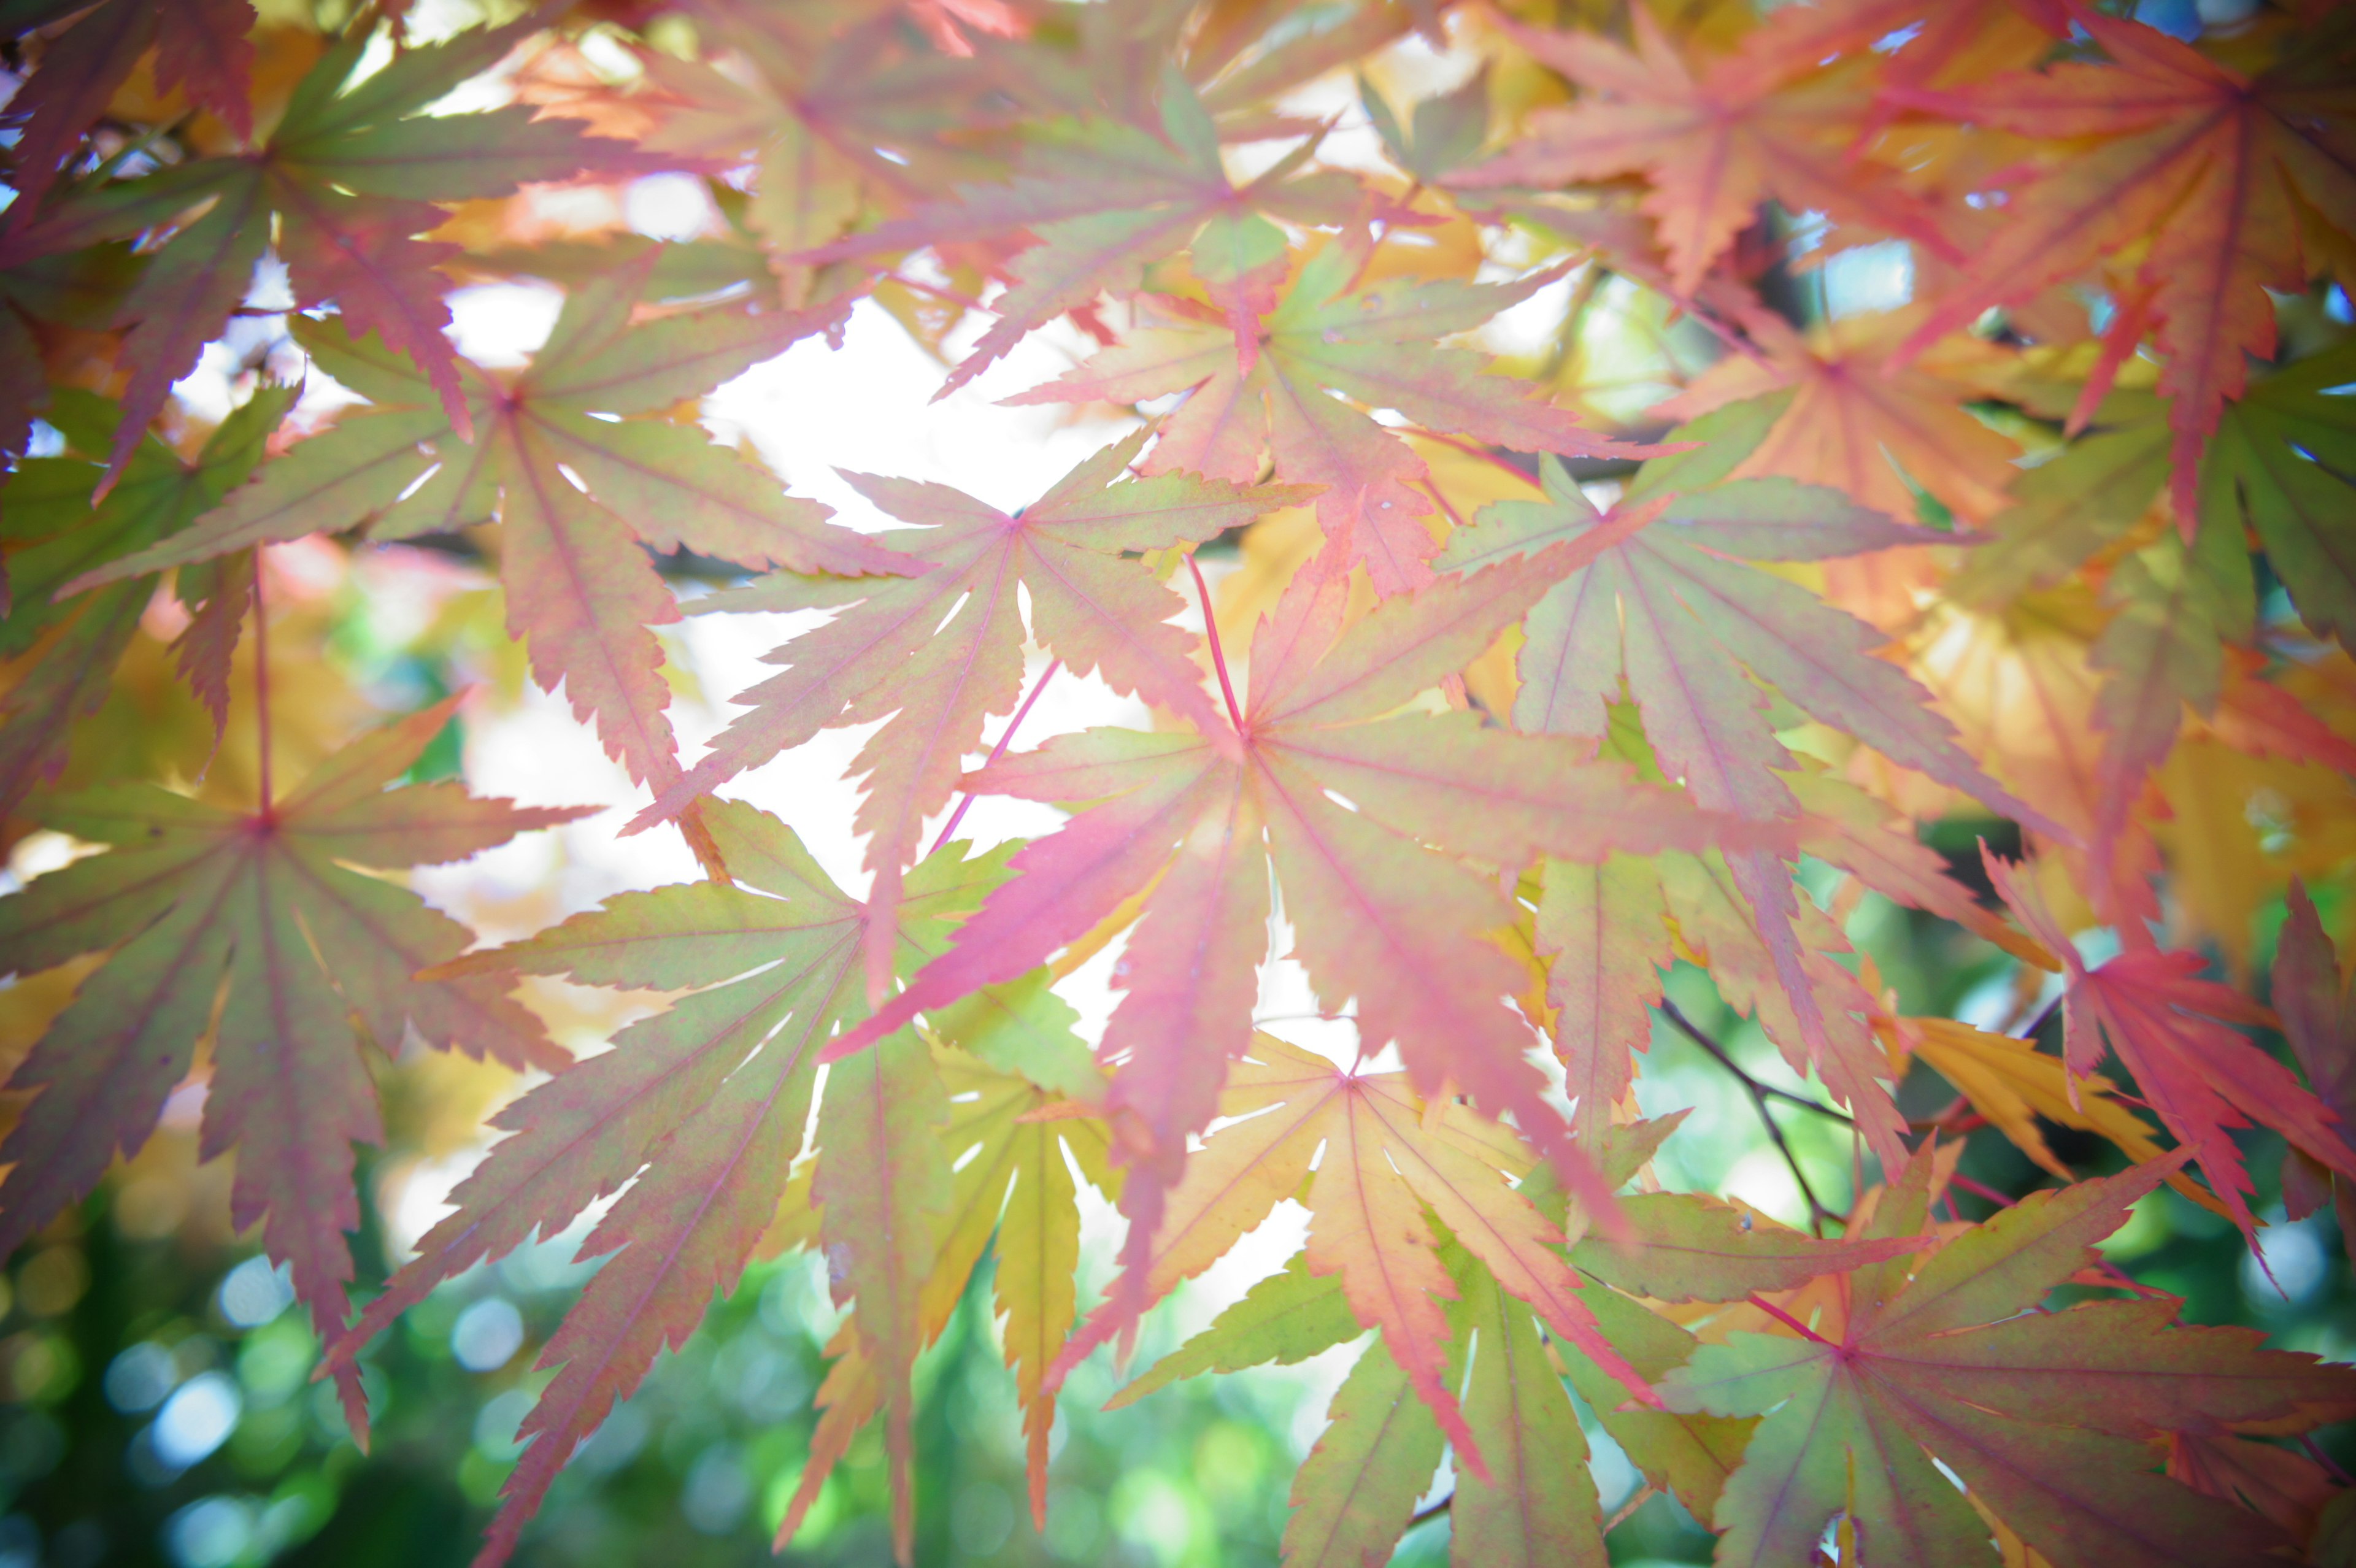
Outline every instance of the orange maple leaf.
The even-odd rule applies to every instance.
[[[1537,59],[1601,97],[1535,115],[1527,139],[1451,182],[1466,187],[1558,184],[1642,173],[1653,185],[1641,205],[1660,229],[1676,293],[1690,295],[1737,233],[1754,220],[1760,204],[1772,197],[1794,210],[1817,210],[1879,234],[1909,238],[1944,256],[1953,251],[1933,209],[1900,187],[1894,176],[1852,155],[1876,102],[1862,59],[1818,71],[1815,59],[1742,54],[1710,61],[1697,70],[1678,53],[1645,9],[1634,8],[1635,53],[1593,35],[1507,29]]]
[[[1963,409],[1975,360],[1992,360],[2003,351],[1977,341],[1956,345],[1943,364],[1896,362],[1890,352],[1922,314],[1911,310],[1849,317],[1803,335],[1763,310],[1745,323],[1764,356],[1727,356],[1652,412],[1680,424],[1734,401],[1789,393],[1760,444],[1730,473],[1730,478],[1780,476],[1840,489],[1857,502],[1905,522],[1917,517],[1918,488],[1968,525],[1982,524],[2006,506],[2019,445]],[[1879,624],[1912,615],[1917,607],[1910,591],[1932,581],[1919,551],[1884,552],[1826,563],[1829,596]]]

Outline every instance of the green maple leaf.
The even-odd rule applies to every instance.
[[[778,351],[822,319],[742,306],[687,311],[632,325],[632,315],[661,255],[658,249],[570,294],[548,341],[525,370],[507,378],[456,361],[472,438],[455,428],[427,379],[373,335],[355,340],[339,322],[296,321],[295,334],[323,369],[371,400],[289,453],[192,527],[65,584],[67,593],[266,543],[361,527],[381,542],[497,521],[509,631],[528,641],[534,675],[550,690],[562,682],[577,716],[594,717],[606,746],[635,779],[665,785],[677,777],[661,647],[649,628],[680,618],[675,599],[640,548],[689,550],[745,564],[849,573],[907,571],[912,563],[826,521],[827,507],[782,494],[775,479],[662,412]]]
[[[1605,1560],[1585,1440],[1562,1380],[1567,1377],[1651,1480],[1707,1509],[1740,1452],[1748,1424],[1644,1407],[1627,1397],[1630,1374],[1655,1381],[1690,1355],[1695,1341],[1683,1328],[1601,1283],[1570,1285],[1548,1311],[1527,1300],[1527,1270],[1505,1264],[1522,1289],[1510,1288],[1483,1258],[1495,1243],[1467,1243],[1462,1227],[1447,1227],[1429,1263],[1398,1245],[1396,1221],[1374,1244],[1393,1251],[1400,1273],[1445,1269],[1446,1388],[1458,1393],[1452,1411],[1434,1412],[1416,1373],[1419,1361],[1437,1359],[1437,1346],[1383,1338],[1367,1346],[1333,1404],[1328,1430],[1299,1474],[1285,1544],[1288,1563],[1352,1564],[1382,1560],[1408,1524],[1412,1499],[1427,1488],[1445,1439],[1454,1434],[1459,1461],[1451,1503],[1451,1559],[1462,1565],[1599,1563]],[[1199,1371],[1299,1361],[1358,1336],[1361,1327],[1343,1273],[1318,1273],[1313,1244],[1113,1399],[1118,1406]],[[1575,1267],[1600,1252],[1619,1264],[1690,1273],[1696,1252],[1691,1226],[1661,1222],[1662,1205],[1688,1201],[1685,1194],[1656,1194],[1630,1249],[1580,1241],[1569,1254]],[[1751,1267],[1732,1293],[1888,1256],[1919,1243],[1823,1243],[1799,1236]],[[1598,1150],[1603,1182],[1621,1185],[1674,1125],[1674,1119],[1610,1132]],[[1561,1192],[1543,1169],[1526,1175],[1518,1191],[1552,1223],[1567,1217]],[[1409,1139],[1376,1135],[1403,1167],[1430,1157]],[[1711,1235],[1720,1283],[1741,1276],[1746,1267]],[[1333,1129],[1326,1161],[1348,1159],[1362,1138]],[[1487,1152],[1452,1111],[1439,1136]],[[1559,1331],[1562,1306],[1572,1303],[1587,1328],[1578,1336]],[[1477,1211],[1451,1200],[1458,1220],[1488,1226]],[[1606,1345],[1616,1365],[1607,1371],[1590,1352]],[[1379,1095],[1384,1077],[1362,1074],[1356,1082]],[[1247,1090],[1233,1108],[1256,1108],[1259,1094]],[[1274,1190],[1255,1169],[1248,1173],[1255,1190]]]
[[[91,498],[105,469],[94,454],[105,453],[120,412],[112,403],[75,389],[59,389],[49,418],[69,443],[64,455],[21,460],[7,481],[0,532],[13,601],[0,623],[0,659],[36,656],[27,677],[0,699],[0,809],[10,808],[62,767],[72,723],[99,709],[155,589],[156,572],[140,572],[69,603],[53,597],[61,585],[90,569],[179,535],[247,478],[262,459],[265,439],[294,400],[299,389],[264,384],[214,431],[193,459],[184,459],[150,432],[135,447],[119,483],[93,507]],[[181,667],[220,728],[226,715],[229,661],[249,599],[250,560],[187,571],[176,586],[180,600],[198,612],[180,644]]]
[[[2301,618],[2317,635],[2356,644],[2356,556],[2345,521],[2356,506],[2356,407],[2339,390],[2356,378],[2356,344],[2342,344],[2266,374],[2225,408],[2199,468],[2196,554],[2211,532],[2225,532],[2238,547],[2245,523],[2255,533]],[[1993,611],[2029,590],[2057,583],[2128,532],[2145,517],[2168,479],[2171,441],[2168,401],[2149,392],[2111,391],[2092,414],[2092,426],[2055,455],[2013,483],[2013,505],[1991,521],[1992,542],[1975,551],[1948,590],[1959,601]],[[2029,411],[2059,419],[2077,389],[2031,385],[2024,390]]]
[[[24,246],[16,234],[0,224],[0,452],[16,455],[26,451],[34,418],[49,408],[54,395],[35,323],[45,323],[83,333],[104,333],[114,325],[123,301],[147,264],[127,241],[99,244],[57,254]],[[116,425],[111,421],[94,449],[103,454]]]
[[[2301,617],[2317,635],[2337,638],[2343,648],[2356,648],[2356,533],[2348,524],[2356,512],[2356,407],[2343,390],[2356,377],[2356,344],[2344,344],[2265,377],[2225,410],[2202,460],[2198,488],[2203,528],[2248,520]]]
[[[457,859],[585,812],[469,797],[453,782],[384,788],[409,768],[450,718],[447,703],[401,720],[345,747],[284,799],[253,812],[225,811],[146,784],[119,784],[38,802],[30,814],[42,825],[111,847],[0,901],[0,949],[19,974],[44,969],[90,953],[108,953],[11,1078],[10,1089],[38,1091],[0,1149],[13,1168],[0,1189],[0,1250],[13,1250],[98,1181],[117,1152],[136,1152],[208,1038],[214,1063],[199,1150],[205,1158],[240,1152],[230,1212],[240,1228],[262,1221],[264,1248],[291,1265],[295,1288],[324,1335],[341,1330],[351,1264],[342,1233],[359,1225],[351,1144],[381,1137],[362,1041],[397,1051],[407,1033],[518,1068],[562,1066],[567,1059],[499,982],[421,983],[412,975],[460,953],[466,930],[387,881],[346,869],[348,864],[389,869]],[[347,1407],[361,1408],[356,1375],[340,1381]]]
[[[562,179],[591,166],[617,172],[660,166],[626,144],[584,134],[580,125],[515,106],[472,113],[431,114],[430,107],[491,65],[541,25],[540,14],[402,50],[379,70],[361,70],[376,29],[372,11],[331,45],[294,89],[282,117],[258,147],[171,165],[137,178],[66,193],[16,232],[18,247],[33,255],[80,250],[95,242],[149,235],[147,263],[118,308],[126,333],[118,357],[130,375],[102,490],[119,476],[148,424],[248,293],[256,264],[273,246],[286,263],[298,309],[335,302],[355,335],[374,332],[419,367],[456,428],[466,432],[473,413],[445,329],[451,320],[436,267],[458,248],[414,237],[445,221],[444,203],[508,196],[526,182]]]

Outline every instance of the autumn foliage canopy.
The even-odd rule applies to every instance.
[[[1381,1563],[1449,1455],[1453,1561],[1483,1568],[1607,1561],[1580,1407],[1739,1564],[2260,1564],[2356,1549],[2356,1511],[2298,1436],[2356,1414],[2356,1371],[2202,1326],[2094,1250],[2163,1181],[2259,1239],[2254,1150],[2280,1161],[2287,1215],[2356,1211],[2356,13],[2317,0],[2259,6],[2190,40],[2089,0],[586,0],[522,10],[165,0],[5,0],[12,72],[0,252],[0,814],[78,852],[0,900],[0,969],[67,975],[9,1081],[0,1254],[95,1191],[191,1078],[204,1083],[203,1154],[234,1157],[234,1214],[289,1269],[357,1435],[370,1340],[445,1280],[591,1214],[595,1275],[539,1358],[546,1381],[479,1563],[502,1562],[573,1451],[759,1256],[812,1249],[847,1313],[786,1537],[862,1429],[882,1424],[905,1552],[916,1491],[912,1371],[987,1255],[1041,1511],[1060,1386],[1287,1201],[1307,1210],[1306,1247],[1119,1397],[1366,1339],[1293,1487],[1288,1563]],[[317,537],[390,572],[478,562],[530,680],[562,698],[637,788],[633,799],[524,809],[422,763],[463,700],[381,708],[272,654],[277,549]],[[714,388],[877,308],[940,360],[942,383],[1115,423],[1112,442],[1017,510],[890,473],[848,475],[866,511],[839,517],[699,422]],[[1852,1126],[1858,1198],[1795,1230],[1719,1194],[1663,1190],[1633,1089],[1676,965],[1697,966]],[[532,1075],[413,1258],[356,1302],[354,1148],[381,1136],[372,1061],[404,1049],[464,1051]],[[682,835],[703,871],[487,946],[402,877],[616,804],[627,834]],[[1993,1028],[1906,1013],[1843,928],[1869,894],[2012,955],[2017,1005]],[[734,781],[851,725],[867,886],[854,895]],[[805,612],[708,748],[675,737],[665,625],[752,612]],[[555,325],[525,364],[475,363],[451,332],[453,291],[521,277],[562,288]],[[665,997],[578,1061],[526,1000],[526,976]],[[1284,958],[1356,1037],[1338,1061],[1255,1010],[1262,969]],[[1151,718],[1134,727],[1016,731],[1043,682],[1090,678]],[[1954,1179],[1968,1137],[2012,1141],[2049,1180],[1994,1211]],[[1605,312],[1702,349],[1653,388],[1593,347]],[[1077,1289],[1082,1183],[1116,1204],[1126,1235],[1100,1299]],[[694,182],[698,224],[659,242],[629,228],[621,195],[648,178]],[[1060,827],[984,848],[955,833],[966,798],[1055,806]],[[1826,275],[1869,260],[1902,280],[1878,308],[1826,310]],[[1076,346],[1060,377],[1009,383],[1007,353],[1040,332]],[[1110,947],[1115,1005],[1086,1029],[1065,991]],[[199,364],[228,367],[226,408],[185,390]],[[1924,1072],[1948,1088],[1910,1116],[1897,1086]],[[338,743],[289,747],[295,703]]]

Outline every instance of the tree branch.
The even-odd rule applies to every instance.
[[[1735,1062],[1729,1052],[1683,1014],[1674,1002],[1664,997],[1658,1005],[1662,1013],[1677,1029],[1711,1056],[1741,1083],[1751,1100],[1760,1121],[1786,1164],[1809,1208],[1811,1230],[1821,1236],[1824,1220],[1837,1217],[1822,1203],[1779,1124],[1773,1119],[1768,1104],[1771,1093],[1847,1123],[1851,1119],[1804,1098],[1761,1083]]]

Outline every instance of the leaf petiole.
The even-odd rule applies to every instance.
[[[1753,1293],[1745,1298],[1749,1304],[1757,1307],[1808,1340],[1829,1346],[1834,1343],[1781,1307]]]
[[[1214,665],[1231,720],[1239,735],[1245,727],[1230,678],[1215,622],[1215,615],[1208,588],[1191,550],[1185,558],[1198,591],[1205,616],[1206,636]]]
[[[271,713],[268,667],[267,615],[264,593],[264,565],[259,547],[255,548],[252,600],[254,620],[254,677],[258,763],[259,820],[266,824],[274,818],[274,793],[273,780]]]
[[[1058,658],[1050,662],[1012,717],[984,763],[985,768],[996,763],[1005,753],[1016,731],[1060,667],[1062,661]],[[974,795],[969,790],[962,795],[955,810],[937,834],[926,854],[936,852],[950,838],[972,803]]]

